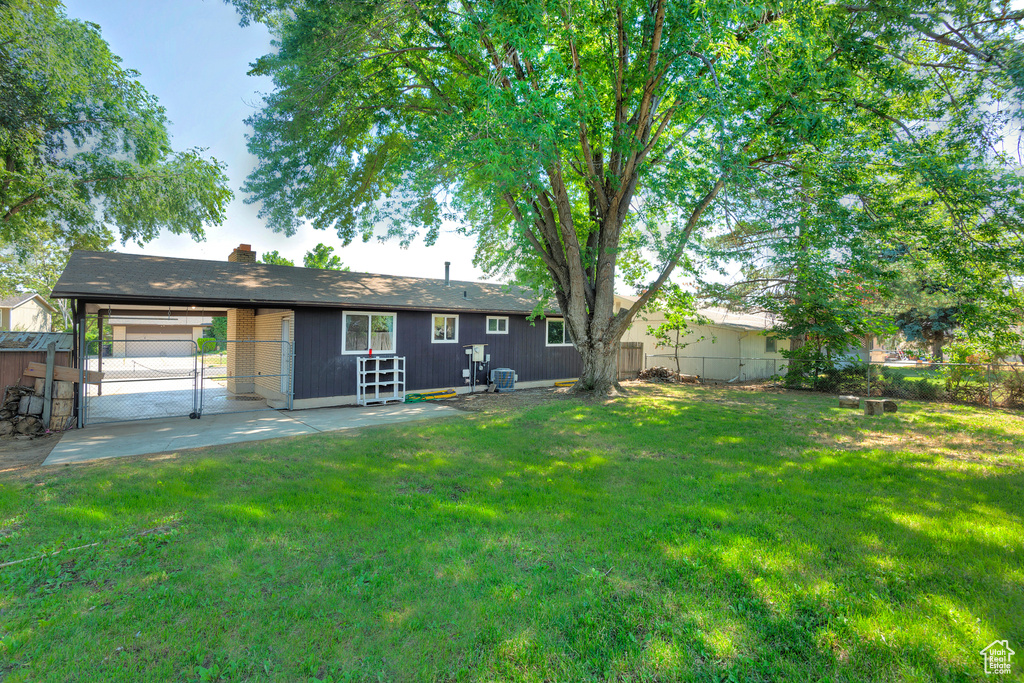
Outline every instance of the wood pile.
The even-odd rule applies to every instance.
[[[49,426],[43,423],[45,396],[44,390],[45,380],[37,379],[33,386],[21,385],[8,386],[4,392],[3,401],[0,405],[0,437],[29,438],[40,435],[48,431],[62,431],[72,426],[73,396],[73,383],[60,381],[53,383]]]
[[[678,373],[666,367],[661,366],[657,366],[640,371],[638,379],[645,381],[673,383],[698,383],[700,378],[696,375],[687,375]]]
[[[35,395],[34,387],[15,385],[6,388],[4,399],[0,412],[0,436],[22,435],[30,437],[46,431],[41,421],[41,417],[43,410],[43,399]]]

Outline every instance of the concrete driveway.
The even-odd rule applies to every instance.
[[[66,432],[43,463],[44,466],[77,463],[109,458],[148,454],[293,436],[465,414],[448,406],[430,403],[359,407],[350,406],[285,412],[281,411],[209,415],[197,420],[178,418],[95,425]]]

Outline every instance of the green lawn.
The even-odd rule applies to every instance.
[[[333,680],[957,681],[985,679],[979,650],[997,638],[1024,652],[1024,417],[969,408],[903,403],[900,413],[872,418],[836,408],[831,397],[647,386],[611,403],[561,399],[513,411],[476,413],[440,421],[48,470],[0,482],[0,562],[91,543],[98,545],[0,569],[0,680],[12,681]]]

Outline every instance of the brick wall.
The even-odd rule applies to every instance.
[[[254,344],[243,342],[255,339],[255,311],[251,309],[227,309],[227,388],[230,393],[241,394],[250,394],[255,392],[255,383],[252,377],[256,374],[255,353]]]
[[[256,339],[255,311],[251,309],[227,309],[227,352],[226,367],[228,392],[236,394],[251,394],[255,392],[256,382],[254,377],[257,373],[256,362],[256,344],[244,342]],[[249,263],[256,263],[256,253],[252,250],[251,245],[242,243],[228,255],[228,262]]]
[[[279,343],[282,339],[282,321],[288,321],[288,343],[294,343],[294,314],[291,310],[255,316],[255,337],[260,342],[253,345],[255,354],[254,363],[257,375],[255,391],[266,398],[283,401],[287,400],[291,385],[291,374],[290,359],[292,355],[292,346]],[[282,350],[289,359],[282,372]],[[284,384],[286,391],[282,392],[281,374],[288,375]]]

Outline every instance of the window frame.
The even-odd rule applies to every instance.
[[[778,353],[778,342],[777,338],[771,337],[766,337],[765,353]],[[774,348],[770,349],[768,347],[769,344],[773,344]]]
[[[432,344],[454,344],[459,342],[459,331],[460,327],[459,314],[441,313],[432,313],[431,318],[430,335]],[[437,317],[450,318],[454,318],[455,322],[454,339],[443,339],[439,340],[435,338],[435,320]]]
[[[485,333],[490,334],[499,335],[503,334],[505,335],[509,334],[508,328],[509,326],[509,316],[487,316],[485,324]],[[490,320],[504,321],[504,330],[490,331]]]
[[[395,355],[397,351],[397,312],[353,310],[344,310],[342,319],[341,344],[342,355],[371,355],[372,348],[372,355]],[[351,350],[347,349],[347,319],[350,315],[357,316],[369,316],[369,324],[367,344],[367,349]],[[389,316],[393,319],[392,326],[393,348],[389,351],[380,351],[371,347],[372,335],[372,316]]]
[[[567,333],[567,328],[564,317],[562,318],[546,318],[545,333],[545,343],[546,347],[560,347],[573,346],[571,339],[567,342],[565,341],[568,336]],[[562,343],[550,343],[550,324],[553,322],[561,322],[563,327]]]

